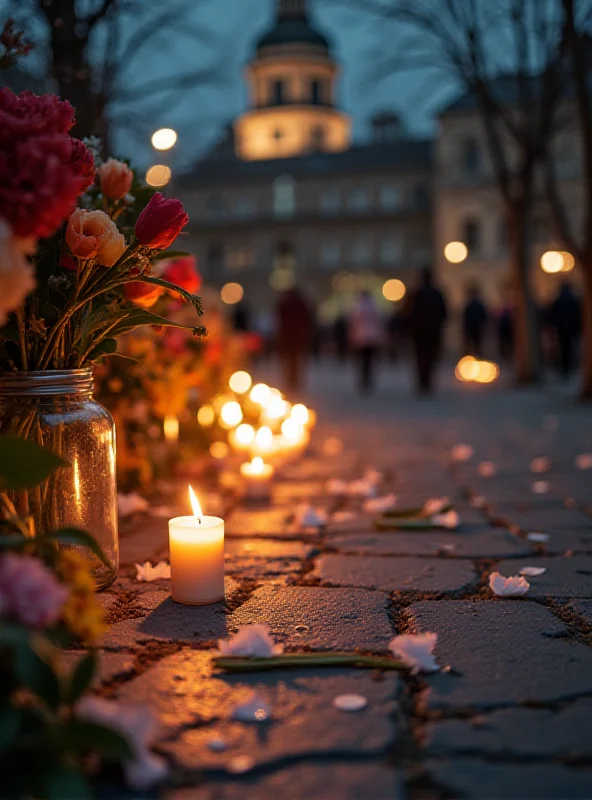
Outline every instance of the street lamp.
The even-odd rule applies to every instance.
[[[172,149],[177,141],[177,135],[176,131],[170,128],[163,128],[154,132],[151,139],[152,144],[155,149],[162,151],[166,151]]]

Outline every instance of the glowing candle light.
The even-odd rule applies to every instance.
[[[224,597],[224,520],[218,517],[203,515],[199,502],[191,486],[189,486],[189,494],[193,515],[178,517],[169,520],[169,537],[172,592],[172,599],[176,602],[191,605],[203,605],[221,601]]]
[[[243,423],[230,433],[229,440],[232,445],[235,449],[242,450],[248,449],[255,439],[255,429],[249,424]]]
[[[270,491],[270,483],[274,473],[274,468],[271,464],[266,464],[261,457],[255,456],[251,462],[243,463],[240,468],[244,483],[246,497],[253,499],[268,499]]]
[[[177,417],[173,415],[167,415],[164,419],[163,425],[164,437],[166,442],[172,444],[177,444],[179,437],[179,421]]]
[[[310,414],[308,408],[303,404],[298,403],[293,406],[291,412],[291,418],[297,423],[301,425],[305,425],[308,423]]]
[[[253,453],[256,454],[263,455],[271,452],[272,448],[273,436],[271,429],[267,426],[263,426],[256,432],[252,449]]]
[[[230,428],[236,427],[242,420],[243,414],[240,404],[235,401],[229,401],[222,406],[220,414],[221,419],[220,422],[223,427]]]
[[[229,386],[231,390],[238,394],[245,394],[250,388],[252,384],[252,379],[249,373],[245,371],[237,371],[231,375],[229,382]]]
[[[250,400],[256,403],[261,405],[265,404],[270,394],[271,390],[269,386],[262,383],[257,383],[251,390],[249,396]]]

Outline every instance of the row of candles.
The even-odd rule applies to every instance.
[[[239,455],[248,455],[251,459],[240,464],[240,473],[244,496],[258,501],[269,498],[271,482],[276,468],[302,452],[306,447],[310,438],[309,430],[315,422],[315,413],[302,404],[291,405],[278,390],[260,382],[253,386],[251,375],[241,370],[230,377],[229,388],[234,395],[220,395],[211,404],[200,407],[197,417],[202,427],[211,427],[216,423],[228,432],[228,444],[225,449],[225,456],[231,449]],[[170,562],[173,600],[185,604],[200,605],[218,602],[224,597],[224,520],[218,517],[204,515],[193,489],[189,486],[189,494],[193,515],[174,518],[169,521]],[[178,420],[167,418],[164,426],[165,438],[170,444],[178,441],[179,431]],[[254,423],[245,422],[246,417]]]

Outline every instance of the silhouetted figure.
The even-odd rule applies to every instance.
[[[576,345],[581,332],[581,311],[580,302],[568,282],[564,281],[561,285],[557,296],[548,309],[548,322],[555,332],[559,356],[559,369],[561,376],[565,379],[569,376],[573,369]]]
[[[358,355],[360,368],[359,379],[360,391],[364,393],[372,391],[374,380],[374,365],[376,356],[380,347],[384,341],[384,331],[383,320],[375,302],[369,292],[365,291],[361,293],[349,318],[349,337],[351,345]]]
[[[346,360],[348,353],[348,324],[347,317],[341,313],[335,321],[333,327],[333,334],[337,357],[340,362],[344,362]]]
[[[478,285],[472,285],[468,287],[467,297],[467,301],[463,311],[462,321],[463,335],[465,354],[470,354],[480,359],[483,354],[483,341],[488,321],[488,312],[486,307],[480,296],[480,291]]]
[[[232,319],[234,330],[241,332],[248,332],[250,329],[250,315],[248,307],[244,300],[234,306],[232,313]]]
[[[281,294],[277,307],[277,324],[278,352],[282,367],[286,391],[296,391],[301,387],[303,373],[312,342],[314,320],[308,303],[298,288],[294,287]]]
[[[500,310],[497,319],[497,331],[498,349],[500,360],[507,362],[513,358],[514,344],[514,311],[511,305],[504,305]]]
[[[419,286],[410,294],[406,309],[407,327],[413,344],[416,364],[417,378],[417,389],[420,394],[429,394],[433,388],[433,375],[441,353],[444,323],[447,317],[447,307],[443,293],[434,285],[432,271],[428,268],[423,268]]]

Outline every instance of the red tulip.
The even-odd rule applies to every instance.
[[[135,305],[145,309],[150,308],[159,298],[163,294],[164,289],[158,285],[150,284],[139,281],[132,281],[124,285],[124,293],[127,299]]]
[[[176,259],[168,263],[163,274],[163,278],[190,293],[194,294],[199,290],[201,283],[201,278],[196,268],[196,260],[194,256],[187,256],[182,258]],[[170,290],[173,296],[180,298],[179,294]]]
[[[188,215],[185,211],[181,202],[175,199],[165,199],[162,194],[157,192],[152,197],[150,201],[138,218],[135,228],[135,235],[138,242],[143,245],[153,249],[164,250],[172,244],[189,219]]]

